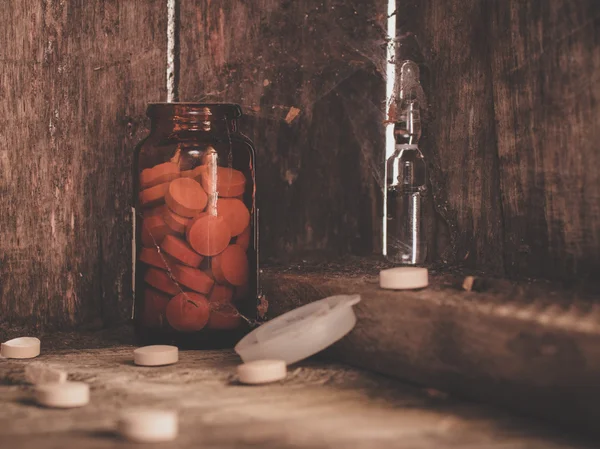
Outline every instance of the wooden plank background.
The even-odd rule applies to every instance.
[[[508,274],[552,277],[597,276],[600,270],[600,2],[593,0],[532,2],[512,0],[493,3],[491,30],[494,37],[492,65],[495,113],[505,231],[505,266]]]
[[[67,327],[84,323],[112,323],[123,319],[131,310],[131,165],[134,144],[144,135],[145,103],[165,97],[166,18],[162,1],[134,0],[49,1],[27,0],[3,2],[0,24],[0,236],[0,326],[7,323]]]
[[[248,116],[242,128],[254,141],[258,152],[257,168],[263,261],[272,258],[284,260],[300,257],[306,252],[316,252],[326,257],[338,256],[350,252],[366,255],[372,251],[374,237],[380,226],[374,201],[377,196],[383,166],[378,161],[383,157],[384,81],[386,19],[387,3],[383,0],[359,0],[291,1],[269,0],[228,2],[197,1],[181,1],[181,48],[180,99],[187,101],[214,101],[240,103]],[[293,121],[284,119],[295,109],[300,113]]]
[[[410,56],[420,61],[430,105],[422,147],[430,165],[435,218],[429,227],[431,259],[515,277],[536,276],[566,279],[591,276],[600,270],[599,81],[600,50],[599,37],[600,3],[595,0],[556,1],[404,0],[397,12],[401,57]],[[62,326],[114,324],[127,318],[130,309],[131,275],[130,169],[134,144],[146,133],[145,103],[165,99],[166,2],[160,0],[62,1],[29,0],[6,3],[0,19],[0,323]],[[240,102],[248,115],[241,127],[257,143],[262,260],[287,262],[309,257],[331,259],[349,254],[366,255],[379,251],[384,108],[386,0],[255,0],[180,0],[180,100]]]

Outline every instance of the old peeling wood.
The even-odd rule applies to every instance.
[[[145,132],[145,104],[164,98],[165,79],[166,15],[165,1],[61,1],[24,0],[3,3],[0,26],[0,211],[0,328],[21,323],[33,327],[45,326],[60,327],[94,323],[98,326],[120,322],[131,312],[131,165],[134,145]]]
[[[327,255],[351,253],[369,254],[377,244],[380,224],[375,203],[382,177],[385,45],[387,1],[383,0],[341,1],[295,1],[263,0],[248,2],[218,2],[203,0],[181,1],[181,52],[180,99],[187,101],[223,101],[240,103],[248,116],[241,129],[254,139],[257,147],[257,182],[261,224],[261,247],[264,258],[291,259],[311,250]]]
[[[505,254],[507,271],[513,275],[527,274],[558,277],[589,276],[596,277],[600,267],[600,134],[600,4],[597,0],[570,1],[532,2],[515,1],[493,2],[493,51],[494,97],[505,228]]]
[[[402,385],[388,378],[370,374],[342,365],[306,362],[290,367],[288,378],[284,382],[258,387],[241,386],[235,380],[234,371],[240,359],[231,351],[207,351],[181,352],[179,364],[157,368],[141,368],[132,364],[132,346],[122,344],[104,349],[48,349],[62,345],[62,339],[84,339],[92,346],[105,346],[108,336],[105,332],[98,341],[88,335],[81,336],[64,334],[58,341],[46,340],[48,348],[38,359],[68,371],[71,380],[85,381],[91,385],[91,403],[85,408],[59,411],[39,408],[30,401],[30,389],[21,380],[22,371],[31,361],[0,360],[0,446],[13,449],[71,447],[84,449],[140,446],[119,441],[115,431],[115,422],[120,412],[130,407],[154,407],[177,410],[180,422],[180,437],[168,447],[231,449],[240,447],[329,449],[411,448],[476,447],[482,449],[497,449],[509,447],[516,449],[583,448],[588,446],[525,421],[485,407],[458,401],[437,391]],[[122,333],[113,338],[128,337]]]
[[[520,283],[489,279],[489,288],[484,292],[466,292],[461,289],[463,275],[433,274],[430,287],[420,291],[400,292],[381,290],[373,270],[353,275],[351,263],[343,268],[319,266],[316,271],[304,267],[284,273],[266,270],[263,281],[272,317],[312,301],[334,294],[360,294],[363,300],[356,308],[358,322],[354,331],[327,353],[334,359],[423,385],[430,386],[476,400],[498,404],[514,411],[598,434],[597,424],[600,412],[600,309],[597,304],[598,290],[574,289],[567,290],[544,282]]]

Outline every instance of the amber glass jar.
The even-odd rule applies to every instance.
[[[148,105],[147,114],[151,119],[150,135],[137,146],[134,168],[136,233],[135,288],[134,317],[137,335],[144,344],[169,343],[188,348],[226,347],[235,343],[246,331],[257,315],[258,266],[257,235],[257,217],[255,205],[255,152],[252,142],[238,131],[237,121],[242,115],[240,106],[230,104],[157,103]]]

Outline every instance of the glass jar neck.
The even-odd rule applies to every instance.
[[[152,131],[162,133],[198,133],[206,135],[221,136],[237,132],[237,119],[241,114],[240,106],[225,104],[168,103],[156,103],[149,105],[147,114],[151,119]]]

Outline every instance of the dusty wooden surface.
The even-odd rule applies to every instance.
[[[0,327],[22,323],[31,326],[69,327],[84,324],[120,322],[131,312],[131,164],[134,144],[145,134],[145,104],[164,97],[165,1],[127,0],[60,1],[27,0],[3,2],[0,18],[0,212]]]
[[[581,448],[593,446],[556,433],[530,422],[481,406],[458,401],[437,391],[402,385],[391,379],[353,369],[343,365],[309,361],[290,367],[288,378],[283,382],[261,387],[248,387],[237,384],[234,374],[239,358],[231,351],[181,352],[179,364],[157,368],[141,368],[131,364],[133,347],[124,342],[131,337],[126,331],[115,334],[91,335],[61,334],[58,339],[44,338],[43,355],[37,359],[67,370],[70,379],[87,382],[91,387],[91,403],[83,409],[51,410],[38,407],[29,400],[31,388],[23,383],[23,369],[30,361],[0,360],[0,446],[12,449],[77,447],[83,449],[139,446],[122,442],[114,433],[116,416],[129,407],[152,407],[178,410],[180,422],[180,436],[176,442],[152,447],[222,449],[255,447],[279,449],[286,448],[467,448],[494,449],[507,448]],[[71,340],[86,341],[88,347],[76,350],[63,347]],[[120,339],[120,344],[106,345]]]
[[[419,291],[396,292],[378,289],[377,264],[370,266],[350,263],[342,266],[324,265],[294,267],[285,272],[264,270],[263,281],[271,318],[306,303],[335,294],[360,294],[363,300],[356,307],[358,322],[354,331],[327,353],[330,358],[420,384],[431,386],[469,398],[506,407],[517,413],[533,416],[568,427],[583,429],[597,434],[600,413],[600,308],[597,303],[599,292],[597,287],[572,286],[568,289],[545,282],[520,283],[493,279],[488,280],[488,290],[480,292],[467,292],[460,289],[464,277],[459,274],[440,274],[430,270],[430,287]]]

